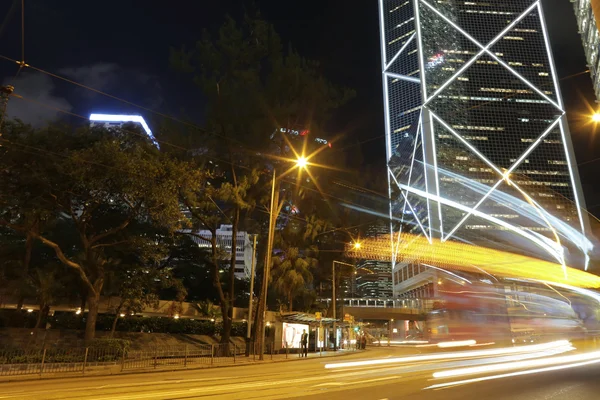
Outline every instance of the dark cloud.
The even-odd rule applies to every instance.
[[[64,116],[66,112],[70,112],[73,108],[66,98],[57,94],[57,88],[52,78],[39,72],[29,71],[24,71],[16,78],[5,78],[3,84],[10,84],[14,86],[16,96],[11,97],[7,109],[7,114],[8,118],[17,118],[36,127],[41,127]]]
[[[134,68],[123,67],[115,63],[97,63],[90,65],[63,68],[59,70],[59,74],[87,87],[95,89],[148,108],[155,109],[163,105],[162,89],[158,76],[146,73]],[[100,104],[105,105],[108,98],[85,88],[77,88],[77,94],[87,100],[89,107],[94,108]],[[122,107],[129,109],[128,105],[122,102],[114,101],[109,107],[114,108]]]

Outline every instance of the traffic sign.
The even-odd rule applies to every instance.
[[[322,313],[320,312],[315,312],[315,318],[317,321],[321,321],[322,317]]]

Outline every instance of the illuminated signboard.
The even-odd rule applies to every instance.
[[[284,128],[280,128],[279,131],[283,133],[286,133],[297,136],[305,136],[310,132],[307,130],[302,130],[302,131]]]
[[[309,333],[309,326],[307,325],[301,324],[283,323],[282,343],[285,348],[286,342],[288,348],[301,348],[301,337],[304,330],[307,333]]]
[[[280,128],[275,130],[273,134],[271,135],[271,139],[275,138],[274,137],[277,132],[288,134],[294,136],[306,136],[311,132],[308,130],[298,130],[286,128]],[[327,140],[322,138],[315,138],[315,142],[320,143],[318,144],[326,145],[331,148],[332,144]]]

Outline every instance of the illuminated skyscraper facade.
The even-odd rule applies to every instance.
[[[540,1],[526,0],[497,0],[482,2],[415,0],[379,0],[382,62],[392,241],[392,249],[398,248],[399,231],[424,234],[429,240],[460,240],[532,253],[562,264],[569,263],[567,255],[579,254],[583,266],[592,244],[585,238],[586,221],[582,214],[583,200],[566,118],[551,53]],[[394,253],[395,271],[412,262]]]
[[[570,0],[573,4],[578,27],[582,40],[587,62],[593,82],[594,90],[597,98],[600,99],[600,59],[599,55],[600,49],[600,34],[598,30],[598,15],[600,12],[600,0]]]

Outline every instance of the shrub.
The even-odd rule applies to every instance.
[[[87,343],[86,346],[91,349],[101,349],[111,351],[109,350],[114,350],[115,353],[119,353],[123,351],[127,352],[129,350],[131,343],[130,341],[125,339],[103,338],[99,338]]]
[[[0,327],[5,328],[11,327],[18,328],[34,328],[37,318],[37,311],[32,312],[30,313],[25,310],[11,310],[5,309],[0,311]]]

